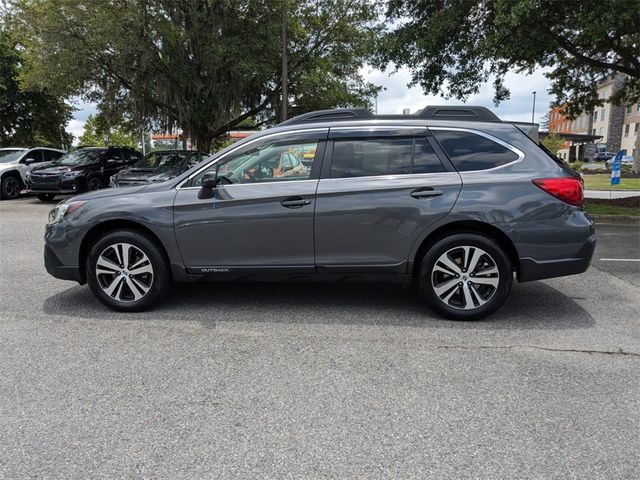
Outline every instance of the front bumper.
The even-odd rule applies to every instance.
[[[49,246],[45,244],[44,251],[44,261],[47,272],[54,277],[59,279],[76,281],[81,284],[84,283],[78,266],[70,266],[62,265],[62,263],[55,254],[53,250]]]
[[[27,180],[27,192],[35,194],[57,194],[61,195],[70,194],[75,194],[83,192],[85,187],[84,181],[79,178],[62,179],[58,178],[55,182],[39,183],[33,182],[31,179]]]

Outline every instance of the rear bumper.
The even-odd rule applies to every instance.
[[[517,251],[519,264],[518,273],[518,280],[523,282],[583,273],[588,269],[593,255],[596,243],[595,224],[582,208],[568,207],[563,214],[555,218],[542,221],[529,221],[510,224],[512,238]]]
[[[44,246],[44,259],[45,267],[48,273],[56,278],[64,280],[72,280],[82,284],[84,283],[81,277],[79,267],[77,266],[64,266],[60,261],[51,248],[47,245]]]
[[[589,267],[595,247],[596,241],[596,237],[594,232],[585,242],[581,249],[573,257],[548,260],[538,260],[528,257],[520,257],[520,266],[518,281],[524,282],[556,277],[578,274],[585,272]]]

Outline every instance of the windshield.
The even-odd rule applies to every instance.
[[[166,168],[179,166],[188,161],[196,163],[197,159],[197,156],[195,152],[152,152],[142,159],[133,165],[133,168]]]
[[[26,150],[21,150],[18,149],[14,150],[0,150],[0,163],[9,163],[14,162],[20,159],[20,157],[24,154]]]
[[[58,165],[73,166],[89,165],[91,164],[98,163],[103,150],[95,150],[81,149],[65,154],[56,161],[54,163]]]

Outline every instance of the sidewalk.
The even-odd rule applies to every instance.
[[[627,198],[631,197],[640,196],[640,190],[584,190],[584,198],[609,199]]]

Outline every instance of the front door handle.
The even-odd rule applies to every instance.
[[[443,195],[444,192],[440,190],[435,190],[431,187],[422,187],[412,191],[410,195],[414,198],[420,198],[433,197]]]
[[[293,197],[289,197],[281,201],[281,205],[287,208],[299,208],[303,206],[311,204],[313,202],[309,199],[305,199],[299,196],[295,196]]]

